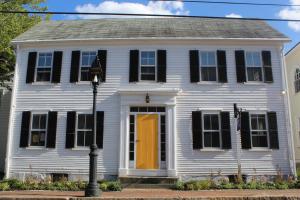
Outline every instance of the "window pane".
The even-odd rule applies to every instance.
[[[257,122],[257,115],[251,115],[251,127],[253,130],[257,130],[258,129]]]
[[[201,77],[202,81],[216,81],[217,79],[216,71],[216,67],[201,67]]]
[[[134,152],[130,152],[129,156],[131,161],[134,160]]]
[[[82,56],[82,65],[84,66],[88,66],[88,64],[89,56],[85,53],[83,53]]]
[[[253,65],[252,53],[250,52],[246,52],[246,65],[249,66],[253,66],[254,64]]]
[[[141,65],[155,65],[155,52],[151,52],[143,51],[145,52],[141,52]]]
[[[34,146],[44,146],[45,144],[45,131],[32,131],[31,134],[31,145]]]
[[[48,54],[46,58],[46,66],[51,66],[52,59],[52,55],[50,54]]]
[[[207,52],[201,52],[201,66],[207,66],[208,64]]]
[[[85,146],[90,146],[92,143],[93,138],[92,131],[86,131],[85,134]]]
[[[148,75],[142,74],[141,76],[141,80],[155,80],[155,75],[154,74],[152,75]]]
[[[84,133],[85,135],[84,131],[78,131],[77,134],[77,146],[84,146]]]
[[[46,129],[46,117],[47,119],[46,115],[40,115],[40,129]]]
[[[166,159],[166,153],[165,152],[161,152],[161,161],[165,161]]]
[[[260,53],[258,52],[254,52],[253,55],[253,62],[254,66],[256,66],[260,67],[261,65]]]
[[[247,69],[248,77],[248,81],[262,81],[262,68],[260,67],[248,67]]]
[[[148,107],[148,112],[156,112],[156,107]]]
[[[87,114],[86,117],[86,129],[92,129],[93,127],[93,115],[91,114]]]
[[[46,57],[42,56],[42,54],[39,54],[38,65],[39,66],[45,66],[45,58]]]
[[[161,123],[165,123],[165,116],[161,116]]]
[[[157,107],[157,112],[165,112],[165,107]]]
[[[85,115],[83,114],[79,114],[78,117],[78,129],[85,129]]]
[[[207,62],[208,60],[208,65],[216,65],[215,58],[215,53],[213,52],[208,52],[208,58]]]
[[[210,116],[211,115],[204,115],[204,130],[210,130],[211,125]]]
[[[33,115],[32,118],[32,129],[39,129],[39,127],[40,121],[39,123],[40,118],[39,115]]]
[[[212,147],[212,141],[211,143],[212,137],[212,136],[210,132],[204,132],[204,147]]]
[[[37,76],[36,81],[50,81],[51,72],[51,68],[37,68]]]
[[[155,68],[153,67],[141,67],[141,73],[146,74],[155,74]]]
[[[215,130],[219,130],[219,124],[218,115],[211,115],[211,122],[212,128],[210,129]]]
[[[90,73],[86,71],[82,71],[81,74],[81,81],[90,81],[89,74]]]
[[[147,107],[139,107],[139,112],[147,112]]]
[[[212,147],[220,147],[220,141],[219,132],[214,132],[210,133],[212,134]]]
[[[265,117],[264,115],[260,115],[258,119],[258,129],[261,130],[266,130],[266,126]]]
[[[252,146],[255,147],[268,147],[267,136],[259,136],[253,135],[252,138]]]
[[[161,142],[165,142],[166,140],[166,135],[165,134],[161,134]]]

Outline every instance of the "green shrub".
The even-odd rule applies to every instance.
[[[208,180],[199,180],[201,181],[197,181],[196,184],[196,189],[199,190],[206,190],[211,189],[212,183],[211,185],[212,181]]]
[[[178,190],[184,190],[185,189],[185,185],[183,181],[177,181],[174,186],[173,189]]]
[[[196,190],[197,185],[196,187],[196,181],[188,181],[190,182],[186,182],[185,185],[185,190]]]
[[[100,183],[100,189],[103,191],[107,191],[108,189],[108,183],[107,182],[104,182]]]
[[[284,182],[280,182],[282,183],[276,183],[276,189],[289,189],[289,187],[288,183]]]
[[[108,191],[121,191],[122,189],[121,183],[118,181],[110,181],[112,182],[108,182],[108,186],[107,187]]]
[[[10,190],[10,185],[6,182],[0,182],[0,191],[6,191]]]

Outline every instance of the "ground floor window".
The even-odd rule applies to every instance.
[[[86,147],[91,145],[92,143],[92,136],[93,116],[92,114],[78,114],[77,127],[77,146],[82,147]]]
[[[252,147],[268,147],[268,135],[266,119],[266,115],[264,114],[251,114],[251,118],[250,118],[252,143]]]
[[[45,146],[46,142],[47,124],[47,114],[32,114],[32,120],[30,145],[33,146]]]
[[[204,147],[216,148],[220,148],[221,147],[220,136],[220,123],[219,114],[205,113],[203,115],[203,127],[203,139]]]

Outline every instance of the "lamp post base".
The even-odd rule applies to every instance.
[[[94,184],[88,184],[88,185],[85,190],[85,197],[96,197],[100,196],[101,191],[100,190],[98,185],[97,182],[94,186]]]

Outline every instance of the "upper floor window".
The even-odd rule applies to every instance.
[[[89,72],[90,67],[91,67],[93,62],[95,61],[97,55],[96,51],[85,51],[83,52],[82,53],[81,63],[80,72],[80,81],[90,81]]]
[[[47,125],[47,114],[32,114],[31,134],[30,138],[30,145],[33,146],[45,146],[46,141]]]
[[[266,119],[266,115],[264,114],[251,114],[250,122],[251,126],[250,125],[251,131],[252,143],[252,147],[268,147],[268,133]]]
[[[156,79],[156,52],[154,51],[141,51],[140,57],[141,55],[140,68],[140,80],[153,81],[157,80]]]
[[[261,56],[260,52],[246,52],[246,60],[247,76],[247,80],[250,81],[263,81],[263,74],[262,63]]]
[[[77,132],[77,146],[82,147],[86,147],[91,145],[92,141],[92,131],[93,121],[92,114],[78,114]]]
[[[297,94],[300,90],[300,69],[296,69],[295,76],[295,84],[294,82],[295,87],[295,91]]]
[[[216,56],[216,52],[212,51],[204,52],[200,52],[200,57],[201,65],[200,67],[201,81],[217,81],[217,65]]]
[[[203,139],[204,145],[204,147],[219,148],[221,147],[220,140],[220,123],[219,114],[204,113],[202,118],[203,120],[203,133],[204,141]]]
[[[52,66],[53,58],[53,54],[51,53],[39,53],[38,56],[38,63],[36,71],[36,81],[39,82],[47,82],[51,80]]]

